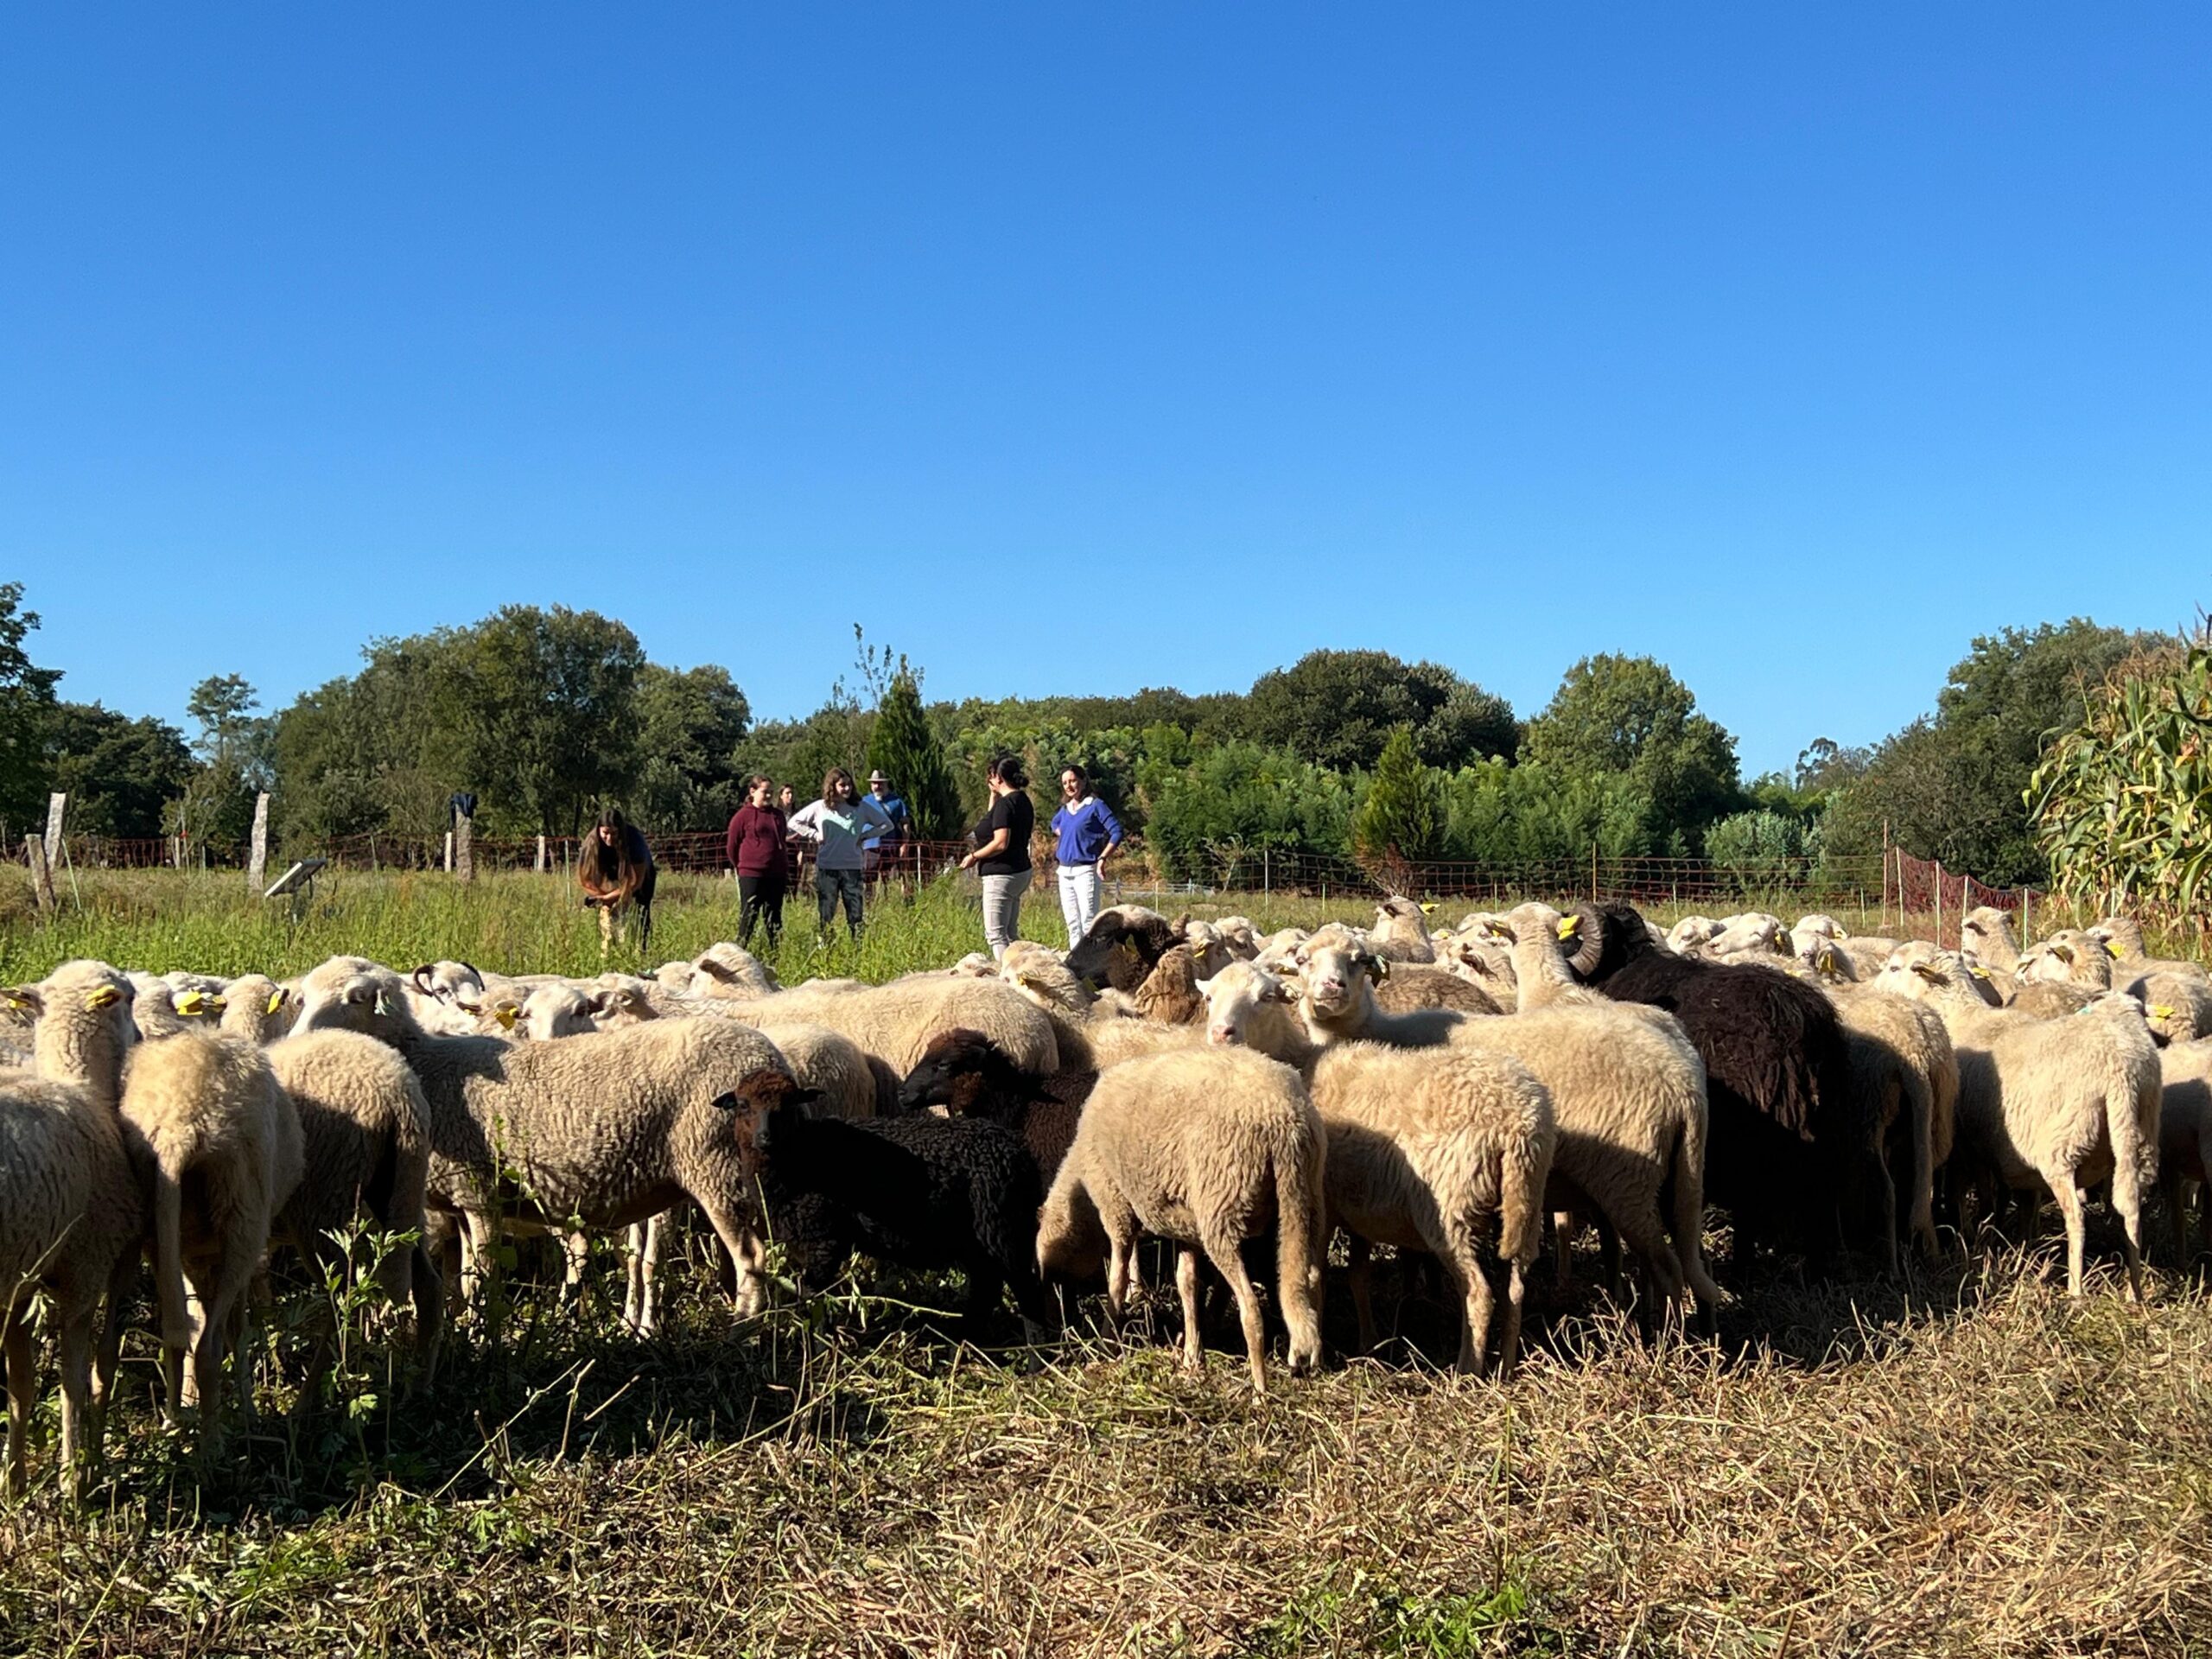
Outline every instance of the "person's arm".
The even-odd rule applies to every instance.
[[[800,808],[792,814],[788,825],[789,834],[805,842],[818,842],[823,838],[819,822],[824,804],[817,800]]]
[[[892,818],[872,796],[864,795],[859,798],[858,815],[870,821],[870,827],[880,833],[893,830],[895,827]]]
[[[1109,835],[1109,844],[1102,853],[1098,863],[1102,868],[1108,859],[1118,851],[1123,839],[1123,829],[1112,811],[1102,800],[1099,804],[1099,812]]]
[[[989,838],[961,860],[959,868],[966,870],[986,858],[994,856],[1006,849],[1010,841],[1010,828],[1004,822],[994,823]],[[994,803],[991,816],[994,819],[1001,818],[1002,798]]]
[[[734,871],[738,866],[741,836],[741,824],[748,808],[742,807],[730,818],[726,836],[726,864]]]

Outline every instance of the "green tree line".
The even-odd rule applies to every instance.
[[[1128,696],[927,702],[924,671],[855,632],[855,666],[804,718],[759,721],[727,669],[655,664],[625,624],[592,612],[511,605],[474,624],[368,644],[359,667],[268,713],[239,676],[213,675],[191,691],[193,732],[60,696],[60,673],[33,662],[22,586],[0,583],[0,822],[34,828],[47,790],[68,789],[73,830],[132,837],[181,831],[223,842],[244,836],[256,790],[271,789],[278,836],[296,845],[355,835],[435,836],[446,828],[452,791],[475,793],[481,835],[575,834],[604,803],[618,803],[652,834],[720,829],[738,804],[744,776],[764,772],[810,799],[830,766],[889,772],[929,838],[958,837],[985,808],[984,766],[998,753],[1023,755],[1046,809],[1062,766],[1081,763],[1167,875],[1201,879],[1263,852],[1516,864],[1588,855],[1706,855],[1751,875],[1803,859],[1859,858],[1893,841],[1997,884],[2047,881],[2052,836],[2030,809],[2030,778],[2059,738],[2083,724],[2090,687],[2162,639],[2072,620],[1977,637],[1936,695],[1935,711],[1868,749],[1815,739],[1789,772],[1741,779],[1734,742],[1671,670],[1649,657],[1599,654],[1572,664],[1548,704],[1527,719],[1453,669],[1374,651],[1317,651],[1235,693],[1147,688]]]

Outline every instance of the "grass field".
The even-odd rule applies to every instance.
[[[78,1512],[45,1484],[0,1516],[0,1651],[47,1654],[2180,1654],[2212,1649],[2212,1303],[2198,1286],[2156,1273],[2149,1306],[2126,1304],[2108,1266],[2078,1306],[2052,1287],[2052,1243],[1914,1280],[1807,1286],[1789,1264],[1734,1276],[1719,1343],[1640,1343],[1581,1278],[1515,1378],[1473,1382],[1439,1373],[1420,1356],[1448,1352],[1446,1310],[1417,1294],[1382,1308],[1407,1341],[1253,1402],[1229,1352],[1190,1377],[1140,1329],[1126,1345],[1080,1328],[1063,1346],[988,1354],[950,1343],[921,1309],[948,1300],[949,1286],[864,1268],[831,1294],[735,1326],[696,1242],[658,1339],[626,1339],[605,1300],[611,1251],[581,1313],[524,1281],[497,1344],[463,1330],[433,1396],[407,1398],[368,1314],[344,1367],[356,1404],[321,1411],[294,1438],[266,1414],[246,1454],[202,1488],[151,1411],[152,1349],[133,1337],[105,1480]],[[596,933],[555,883],[503,876],[464,893],[439,877],[345,878],[297,932],[246,901],[241,880],[154,874],[85,880],[82,909],[35,927],[22,893],[0,886],[0,982],[89,953],[135,966],[292,971],[341,949],[402,963],[454,955],[499,968],[596,969]],[[787,936],[779,970],[887,976],[981,946],[975,910],[948,887],[880,909],[861,948],[813,952],[810,916]],[[665,894],[654,958],[684,954],[731,930],[728,885],[677,881]],[[263,1404],[287,1408],[296,1348],[285,1332],[313,1290],[296,1287],[277,1303]],[[1027,931],[1058,942],[1056,906],[1033,894]],[[1333,1351],[1350,1336],[1347,1297],[1327,1309]],[[1281,904],[1259,920],[1312,919],[1315,906]]]

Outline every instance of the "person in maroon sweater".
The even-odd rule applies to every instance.
[[[738,944],[748,948],[755,922],[765,921],[770,948],[779,942],[786,886],[786,814],[771,804],[772,787],[770,779],[755,773],[746,780],[746,804],[730,819],[726,842],[727,861],[736,870],[741,905]]]

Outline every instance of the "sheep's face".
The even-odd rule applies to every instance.
[[[1948,998],[1980,1003],[1985,1000],[1978,988],[1974,970],[1957,955],[1921,940],[1901,944],[1891,956],[1875,982],[1880,989],[1923,1001]]]
[[[988,1071],[999,1052],[985,1034],[969,1028],[957,1028],[933,1038],[922,1056],[902,1083],[899,1098],[900,1111],[910,1113],[943,1105],[953,1116],[963,1115],[973,1107],[985,1088]]]
[[[530,1039],[542,1041],[580,1034],[596,1029],[593,1019],[596,1002],[572,986],[548,985],[534,988],[522,1003],[520,1025],[523,1034]]]
[[[1327,944],[1303,951],[1302,985],[1305,996],[1315,1014],[1324,1018],[1336,1018],[1357,1012],[1371,997],[1371,982],[1385,972],[1380,960],[1363,946],[1351,947]]]
[[[1841,941],[1851,937],[1835,918],[1824,913],[1809,913],[1801,917],[1792,931],[1793,935],[1808,933],[1832,940]]]
[[[747,1167],[757,1167],[757,1160],[773,1157],[779,1141],[789,1135],[791,1126],[807,1116],[807,1109],[821,1097],[818,1090],[803,1088],[783,1071],[764,1068],[747,1074],[734,1089],[715,1098],[713,1105],[729,1115],[733,1130]]]
[[[486,997],[486,985],[480,971],[466,962],[443,961],[417,966],[408,978],[412,989],[426,1000],[473,1020],[483,1011]]]
[[[1208,1012],[1206,1041],[1213,1046],[1252,1046],[1257,1042],[1261,1022],[1295,1005],[1296,993],[1272,975],[1249,963],[1234,963],[1217,975],[1198,982],[1197,988],[1206,1002]]]
[[[137,1035],[131,1013],[134,994],[130,979],[105,963],[80,959],[64,963],[39,983],[0,990],[0,998],[15,1018],[39,1027],[50,1020],[75,1028],[90,1027],[90,1033],[118,1063]]]
[[[1040,1275],[1049,1280],[1083,1281],[1096,1279],[1105,1270],[1109,1240],[1094,1203],[1079,1185],[1057,1179],[1039,1211],[1037,1240],[1037,1259]]]
[[[301,1013],[295,1029],[304,1032],[318,1029],[351,1029],[389,1041],[408,1016],[402,983],[398,976],[364,958],[334,958],[311,971],[300,983]]]

